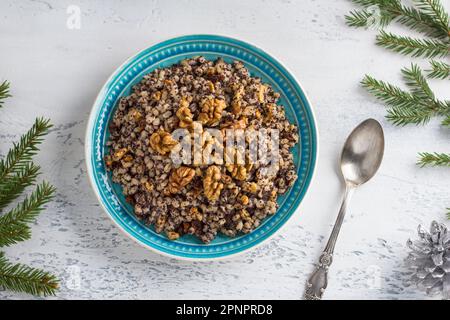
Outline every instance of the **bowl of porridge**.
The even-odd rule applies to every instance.
[[[243,252],[260,244],[273,235],[293,216],[306,193],[314,172],[317,154],[317,131],[313,112],[306,96],[295,78],[275,59],[257,47],[235,39],[213,35],[192,35],[171,39],[149,47],[128,60],[114,72],[102,89],[93,107],[89,120],[86,138],[86,156],[88,172],[94,191],[107,214],[124,232],[139,243],[157,252],[177,258],[200,260],[221,258]]]

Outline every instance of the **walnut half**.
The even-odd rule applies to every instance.
[[[224,100],[210,97],[209,97],[202,100],[201,105],[201,112],[198,117],[198,119],[202,124],[212,126],[216,126],[219,122],[222,116],[222,111],[226,108],[226,104]]]
[[[203,181],[204,193],[207,198],[211,201],[214,201],[218,199],[223,188],[223,183],[219,182],[221,181],[221,174],[220,169],[216,166],[210,166],[207,170]]]
[[[177,141],[173,139],[170,133],[164,131],[164,130],[160,129],[160,130],[152,134],[149,140],[150,147],[154,150],[163,155],[170,152],[178,143]]]
[[[195,175],[195,170],[191,168],[182,166],[176,169],[172,172],[172,174],[169,179],[169,182],[167,191],[171,194],[175,194],[181,191],[182,188],[189,184]]]

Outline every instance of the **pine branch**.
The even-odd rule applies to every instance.
[[[376,38],[376,44],[383,47],[396,52],[406,55],[410,55],[414,57],[425,57],[430,58],[439,57],[443,57],[449,54],[450,46],[448,43],[441,40],[427,39],[416,39],[406,36],[398,36],[391,33],[386,32],[382,30]]]
[[[54,275],[45,271],[20,264],[13,264],[7,261],[3,253],[0,253],[0,286],[7,290],[26,292],[35,295],[44,295],[42,296],[54,295],[58,287],[58,281]]]
[[[410,124],[423,125],[429,122],[433,114],[433,112],[429,110],[417,109],[408,109],[396,107],[391,107],[393,108],[388,109],[387,113],[386,118],[390,121],[395,125],[400,126],[404,126]]]
[[[450,115],[448,116],[443,120],[441,124],[444,126],[448,126],[450,129]]]
[[[0,246],[7,246],[29,239],[31,234],[29,227],[26,224],[33,222],[38,214],[43,210],[43,206],[52,199],[55,191],[55,188],[46,182],[41,182],[32,193],[29,197],[27,197],[12,210],[0,217]]]
[[[367,9],[363,9],[357,10],[352,11],[347,15],[345,17],[347,25],[354,27],[364,27],[377,26],[382,28],[388,25],[388,24],[396,17],[387,12],[380,12],[380,16],[375,16],[373,12],[372,12]]]
[[[442,30],[440,25],[433,17],[422,11],[411,7],[402,6],[401,12],[397,21],[404,25],[412,30],[422,33],[426,36],[444,40],[449,38],[448,31]]]
[[[407,86],[411,88],[411,93],[421,99],[429,100],[433,101],[435,100],[435,96],[422,73],[422,71],[418,65],[412,63],[410,68],[405,68],[401,70]]]
[[[418,99],[408,92],[404,91],[397,87],[383,81],[376,80],[376,79],[368,75],[361,81],[362,86],[365,88],[377,98],[385,103],[390,106],[402,108],[414,108],[420,103]]]
[[[430,62],[431,66],[431,70],[427,70],[428,72],[428,77],[434,79],[449,79],[450,81],[450,65],[444,62],[441,62],[433,60],[431,61]]]
[[[28,162],[25,166],[22,171],[19,172],[12,176],[8,176],[4,181],[0,181],[0,212],[9,204],[19,196],[23,192],[25,188],[34,184],[39,173],[40,167],[35,165],[31,162]]]
[[[439,0],[415,0],[418,6],[423,12],[429,16],[435,21],[437,26],[440,27],[443,33],[447,33],[447,36],[450,37],[449,15],[446,12]]]
[[[38,149],[37,146],[43,141],[42,137],[47,134],[52,125],[50,124],[49,119],[37,118],[31,129],[24,135],[20,139],[19,143],[14,145],[12,149],[8,153],[5,159],[0,160],[0,181],[5,180],[10,175],[18,174],[23,171],[26,166],[33,156],[37,153]]]
[[[404,25],[411,29],[422,33],[427,36],[439,39],[447,39],[450,37],[448,30],[442,29],[442,23],[437,19],[435,15],[431,15],[427,10],[419,10],[413,7],[405,6],[398,0],[352,0],[353,3],[362,7],[363,9],[351,11],[350,14],[345,16],[348,25],[354,27],[367,27],[378,24],[378,27],[383,28],[394,21]]]
[[[0,84],[0,109],[3,105],[3,101],[7,98],[12,96],[9,93],[9,86],[10,86],[9,82],[5,81],[4,82]]]
[[[433,166],[450,166],[450,154],[440,153],[436,153],[438,152],[432,153],[425,152],[419,154],[420,158],[417,164],[423,167],[428,165]]]
[[[375,79],[367,74],[360,84],[365,88],[379,100],[391,107],[388,110],[386,118],[394,124],[401,126],[409,124],[423,125],[430,121],[431,117],[435,115],[439,115],[450,116],[450,101],[442,101],[435,99],[434,95],[420,69],[417,65],[412,64],[410,69],[404,68],[402,71],[406,83],[412,92],[407,92],[397,87],[385,82]]]

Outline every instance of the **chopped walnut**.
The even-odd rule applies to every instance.
[[[265,94],[268,88],[266,85],[261,84],[258,89],[257,94],[257,98],[258,102],[263,103],[265,100]]]
[[[244,165],[236,164],[232,164],[230,165],[226,165],[227,170],[230,172],[232,177],[238,180],[246,180],[247,176],[247,172],[248,173],[246,168]]]
[[[232,121],[226,122],[221,125],[221,128],[230,129],[246,129],[246,128],[248,124],[248,119],[245,117],[240,117],[239,120]]]
[[[144,185],[145,189],[149,192],[153,191],[154,187],[152,183],[151,185],[151,183],[147,181],[147,182],[144,183]]]
[[[114,153],[113,157],[113,161],[117,161],[121,160],[124,155],[128,152],[128,149],[126,148],[122,148],[120,149]]]
[[[180,236],[180,234],[176,232],[172,231],[168,231],[170,232],[167,232],[167,236],[169,240],[175,240],[179,238]]]
[[[198,117],[198,120],[203,124],[211,126],[214,126],[218,124],[222,116],[222,112],[226,107],[225,101],[221,99],[213,98],[209,97],[202,100],[201,105],[201,112]]]
[[[193,116],[191,111],[189,108],[189,104],[192,99],[193,98],[189,98],[183,97],[180,102],[179,108],[176,113],[176,115],[179,119],[180,120],[179,125],[181,128],[187,128],[191,126],[193,122]]]
[[[239,150],[235,149],[233,151],[234,163],[226,165],[226,169],[230,172],[231,176],[236,179],[242,181],[247,179],[248,174],[252,168],[254,166],[253,165],[249,163],[249,159],[246,159],[246,164],[239,164],[238,161],[239,155],[242,154]]]
[[[129,110],[128,115],[128,119],[132,120],[136,122],[138,121],[142,118],[142,114],[134,108],[133,108]]]
[[[266,107],[266,113],[265,120],[269,122],[273,120],[276,112],[276,105],[274,104],[267,104]]]
[[[169,194],[175,194],[181,191],[185,186],[189,184],[195,175],[195,170],[191,168],[182,166],[174,170],[173,171],[169,179],[169,182],[167,190]]]
[[[149,140],[150,147],[162,155],[164,155],[170,152],[178,143],[176,140],[174,140],[170,134],[161,129],[160,130],[152,134]]]
[[[208,89],[212,92],[210,93],[214,93],[215,92],[215,88],[214,84],[210,81],[207,81],[207,83]]]
[[[244,86],[240,85],[235,85],[233,86],[234,92],[232,103],[232,113],[236,115],[238,115],[241,111],[242,101],[241,101],[244,94]]]
[[[231,183],[232,182],[232,178],[229,176],[225,174],[222,174],[221,177],[221,182],[223,182],[225,186],[226,185],[227,185]]]
[[[211,201],[214,201],[218,199],[223,188],[223,183],[219,182],[221,181],[221,174],[220,169],[216,166],[211,166],[207,169],[205,177],[203,181],[204,192],[206,197]]]
[[[152,99],[156,101],[160,101],[161,99],[161,91],[158,91],[154,92],[151,96]]]
[[[196,207],[192,207],[189,211],[190,214],[193,220],[195,220],[202,221],[203,217],[203,216]]]
[[[128,154],[129,155],[124,156],[122,161],[126,162],[130,162],[133,161],[133,156],[132,156]]]

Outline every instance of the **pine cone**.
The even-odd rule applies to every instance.
[[[431,295],[442,293],[444,299],[450,299],[450,234],[445,225],[433,221],[430,228],[430,232],[426,231],[423,227],[419,225],[418,230],[419,240],[413,241],[408,239],[407,246],[412,250],[407,259],[407,264],[413,269],[412,280],[419,288]]]

